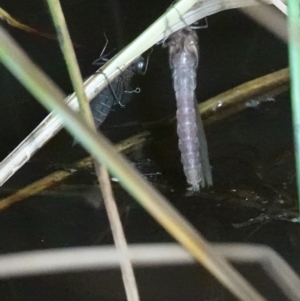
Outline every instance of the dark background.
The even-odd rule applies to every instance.
[[[185,182],[178,152],[175,128],[169,127],[153,132],[154,141],[140,152],[131,155],[131,159],[143,173],[162,173],[150,180],[163,187],[162,191],[168,198],[203,234],[209,240],[219,242],[252,242],[270,245],[299,271],[299,226],[290,222],[273,220],[239,228],[232,227],[234,223],[244,222],[265,212],[278,212],[295,203],[295,188],[292,133],[289,96],[288,92],[275,99],[206,128],[214,179],[214,188],[203,192],[200,196],[187,197],[185,193]],[[5,253],[26,250],[113,243],[103,206],[97,209],[87,202],[87,193],[95,188],[96,180],[93,170],[81,171],[65,184],[66,190],[35,196],[0,213],[0,252]],[[235,9],[217,14],[208,18],[208,28],[199,30],[200,58],[198,77],[197,98],[200,102],[245,82],[287,66],[287,46],[271,34]],[[144,30],[164,12],[171,3],[167,1],[127,1],[69,0],[62,4],[72,40],[82,46],[75,49],[83,77],[90,74],[96,70],[91,64],[100,54],[105,43],[104,31],[109,39],[108,50],[120,49]],[[135,79],[136,83],[142,90],[125,109],[115,108],[101,129],[113,141],[118,141],[140,130],[139,124],[160,119],[175,114],[175,102],[167,51],[159,45],[154,47],[146,75]],[[0,285],[1,300],[126,300],[118,270],[105,273],[93,272],[2,281]],[[179,300],[233,300],[227,292],[220,286],[198,265],[191,267],[138,269],[137,274],[142,300],[150,299]],[[14,78],[4,67],[0,65],[0,160],[4,159],[39,123],[48,113]],[[66,131],[62,131],[40,151],[2,187],[0,193],[4,196],[29,183],[86,155],[85,151],[79,146],[72,147],[73,140]],[[5,24],[6,28],[28,54],[67,94],[72,92],[70,80],[57,42],[14,29]],[[115,190],[129,243],[173,241],[116,183]],[[41,31],[55,33],[45,1],[2,1],[0,6],[18,20]],[[273,300],[283,300],[257,267],[239,267]],[[135,122],[138,126],[128,127],[121,126],[129,122]]]

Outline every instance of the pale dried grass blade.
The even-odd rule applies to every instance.
[[[287,6],[283,1],[279,0],[272,0],[272,4],[277,7],[280,11],[286,15],[287,15]]]

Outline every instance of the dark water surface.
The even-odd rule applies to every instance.
[[[300,271],[298,255],[300,247],[300,225],[278,219],[278,215],[295,204],[296,194],[292,133],[289,93],[285,92],[273,101],[264,103],[206,128],[214,179],[214,189],[204,191],[198,196],[187,196],[174,127],[164,127],[153,131],[153,141],[142,149],[131,154],[130,158],[147,178],[154,183],[208,240],[216,242],[251,242],[269,245],[282,255],[296,271]],[[45,192],[13,206],[0,214],[0,252],[5,253],[27,250],[103,244],[111,244],[112,240],[105,212],[102,206],[95,208],[99,195],[93,170],[85,170],[76,174],[55,191]],[[197,94],[198,101],[203,101],[237,85],[287,66],[287,46],[237,11],[227,11],[208,18],[208,29],[198,31],[200,46],[200,59]],[[109,49],[120,48],[129,42],[155,20],[171,4],[166,1],[123,1],[69,0],[62,3],[73,41],[83,46],[76,50],[83,77],[94,71],[91,64],[99,55],[105,42],[103,35],[104,30],[109,38]],[[142,90],[124,110],[116,107],[101,129],[114,143],[140,131],[140,123],[158,120],[175,114],[175,102],[166,49],[156,46],[151,57],[147,75],[136,79],[136,83]],[[119,271],[94,272],[10,280],[0,282],[0,300],[125,300]],[[235,300],[232,296],[198,265],[191,266],[145,269],[137,269],[137,278],[141,294],[141,300]],[[0,156],[1,160],[37,126],[47,113],[4,68],[0,66],[1,85],[0,94]],[[21,170],[4,185],[0,192],[3,196],[86,155],[79,145],[72,147],[73,139],[63,130]],[[56,42],[6,27],[32,58],[66,93],[71,93],[72,88],[60,50]],[[173,241],[167,233],[115,183],[114,188],[129,243]],[[17,19],[45,32],[54,32],[46,5],[43,1],[3,1],[1,6]],[[269,300],[285,300],[258,267],[239,266],[240,270],[264,292]],[[261,215],[273,218],[258,220],[255,224],[246,222]],[[136,126],[121,126],[133,122]]]

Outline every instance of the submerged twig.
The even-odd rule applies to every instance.
[[[232,89],[218,95],[202,103],[198,106],[201,113],[206,123],[210,123],[222,119],[240,111],[247,108],[245,104],[246,101],[253,99],[261,95],[268,94],[270,93],[273,96],[278,93],[280,93],[287,89],[289,81],[289,72],[288,67],[253,80],[247,82]],[[222,116],[218,116],[218,112],[220,112]]]
[[[14,204],[38,193],[44,190],[52,187],[60,183],[65,180],[79,170],[87,168],[91,168],[93,165],[93,160],[90,156],[73,163],[70,168],[63,170],[59,170],[52,173],[43,178],[32,183],[28,185],[9,196],[1,200],[0,201],[0,211],[4,210]],[[149,137],[150,133],[146,131],[144,133],[138,134],[116,144],[116,149],[120,152],[126,152],[131,150],[137,147],[142,147],[146,143],[150,141]]]
[[[217,253],[211,246],[183,216],[158,192],[145,181],[139,174],[121,155],[117,153],[112,144],[100,133],[98,134],[94,131],[70,108],[63,101],[64,97],[58,87],[54,85],[38,67],[36,67],[28,57],[7,33],[0,26],[0,58],[3,63],[34,96],[49,110],[56,112],[63,122],[66,128],[98,161],[107,166],[112,174],[119,179],[123,186],[168,232],[192,253],[194,257],[224,285],[229,289],[232,294],[241,300],[256,301],[264,301],[265,299],[245,279],[226,261],[224,257]]]

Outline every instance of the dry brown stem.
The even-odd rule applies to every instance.
[[[36,194],[46,189],[54,186],[60,183],[66,179],[79,169],[89,168],[93,166],[93,161],[91,157],[87,157],[80,160],[75,163],[70,170],[61,170],[54,172],[43,178],[30,184],[4,199],[0,200],[0,211],[4,210],[13,204]],[[133,149],[138,146],[140,147],[146,143],[149,132],[143,132],[121,142],[116,145],[117,150],[121,152],[125,152]]]
[[[199,109],[201,113],[202,118],[208,120],[219,113],[221,111],[223,115],[227,110],[231,110],[233,112],[231,114],[235,113],[247,108],[244,103],[249,100],[254,99],[259,96],[270,93],[272,95],[272,91],[276,91],[277,94],[287,88],[289,81],[289,72],[288,67],[275,72],[247,82],[207,100],[199,105]],[[236,106],[237,110],[233,110]]]
[[[100,184],[107,213],[113,237],[115,245],[117,250],[120,267],[121,269],[124,286],[127,298],[127,301],[140,301],[135,275],[130,258],[129,251],[123,228],[121,221],[120,215],[114,197],[109,176],[107,169],[103,166],[98,165],[96,162],[95,167],[99,171],[98,176],[98,180]]]
[[[0,7],[0,20],[4,21],[9,25],[18,29],[29,33],[38,35],[47,39],[57,41],[57,38],[55,34],[47,33],[40,31],[35,28],[29,26],[25,24],[20,22],[16,19],[11,16],[10,14]],[[74,47],[83,47],[83,46],[76,43],[73,43]]]

